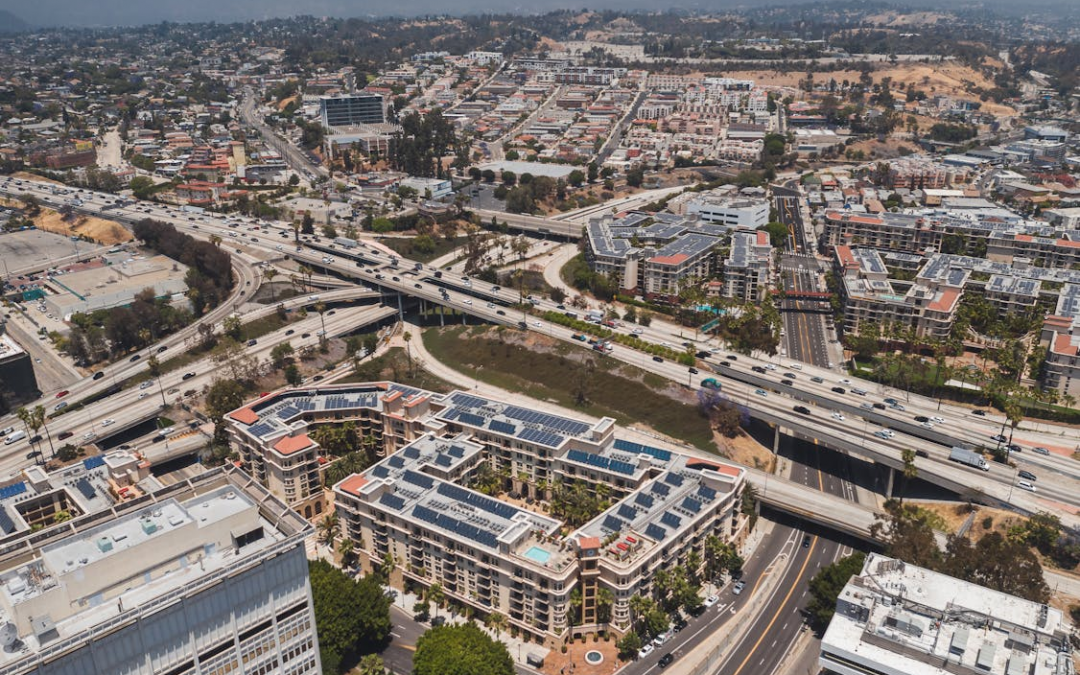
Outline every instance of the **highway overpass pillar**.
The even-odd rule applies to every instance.
[[[774,441],[772,450],[772,454],[776,457],[778,456],[779,444],[780,443],[781,431],[780,427],[778,425],[774,427]]]
[[[895,478],[896,471],[891,467],[887,467],[888,475],[886,491],[886,498],[892,498],[893,494]]]
[[[398,303],[399,319],[400,323],[404,321],[403,317],[403,313],[402,294],[398,293],[397,296]]]

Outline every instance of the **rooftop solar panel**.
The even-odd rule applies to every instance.
[[[635,497],[635,502],[640,505],[647,509],[651,508],[654,502],[654,498],[647,494],[639,492]]]
[[[400,511],[404,507],[405,502],[402,498],[390,493],[384,492],[381,496],[379,502],[396,511]]]
[[[426,489],[431,489],[435,482],[429,477],[411,470],[406,470],[402,476],[405,481]]]
[[[458,420],[465,424],[477,427],[482,427],[486,421],[484,417],[475,414],[462,412],[458,416]]]
[[[6,509],[0,508],[0,530],[2,530],[4,534],[9,534],[15,531],[16,527],[15,524],[8,514]]]
[[[449,467],[453,464],[453,460],[449,455],[443,454],[438,454],[435,460],[436,464],[443,467]]]
[[[684,478],[678,474],[670,472],[664,478],[665,482],[677,487],[682,485],[684,481]]]
[[[517,426],[498,420],[491,420],[488,426],[489,429],[494,432],[508,435],[516,435]]]
[[[667,532],[664,528],[654,523],[650,523],[646,528],[645,535],[650,538],[656,541],[661,541],[666,538]]]
[[[105,457],[102,455],[94,455],[83,460],[83,465],[86,470],[92,470],[105,464]]]
[[[669,494],[669,490],[668,486],[662,483],[657,482],[652,485],[651,492],[661,497],[665,497]]]
[[[398,455],[394,455],[389,458],[387,462],[391,467],[396,468],[403,468],[405,465],[405,461],[402,457]]]
[[[465,452],[463,448],[459,446],[451,446],[448,451],[450,455],[456,458],[462,458]]]
[[[402,454],[407,458],[411,459],[415,459],[419,458],[420,454],[419,449],[414,446],[409,446],[402,451]]]
[[[632,507],[626,504],[622,504],[618,509],[618,515],[626,520],[631,521],[636,517],[636,510]]]
[[[604,520],[601,526],[611,532],[617,532],[621,531],[624,525],[623,521],[609,514]]]
[[[681,523],[681,518],[669,511],[666,511],[661,518],[661,522],[665,525],[672,528],[678,528]]]
[[[76,489],[87,499],[92,499],[96,496],[96,491],[95,489],[86,478],[80,478],[75,485]]]
[[[372,475],[378,478],[384,478],[388,477],[390,473],[387,467],[383,465],[378,465],[373,467],[371,471]]]
[[[689,497],[685,497],[681,504],[681,507],[693,513],[698,513],[701,508],[701,503]]]
[[[697,494],[702,500],[707,501],[712,501],[717,496],[717,491],[713,489],[703,485],[698,488]]]

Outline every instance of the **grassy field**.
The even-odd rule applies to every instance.
[[[435,358],[453,368],[492,385],[571,408],[596,417],[611,416],[624,425],[640,423],[706,451],[716,452],[708,422],[692,404],[673,398],[672,393],[691,399],[684,390],[663,379],[651,377],[638,369],[615,360],[586,353],[582,348],[559,343],[548,344],[545,338],[530,338],[544,341],[534,345],[499,339],[501,329],[453,327],[442,329],[428,329],[423,333],[424,344]],[[575,401],[577,391],[582,385],[582,378],[586,378],[585,385],[587,402],[579,406]],[[589,376],[584,365],[588,359],[595,363],[595,371]]]
[[[455,249],[465,245],[466,240],[464,236],[455,237],[448,242],[444,237],[434,236],[432,238],[435,244],[434,250],[429,252],[420,252],[415,249],[412,238],[385,237],[378,241],[405,257],[418,262],[427,263]]]

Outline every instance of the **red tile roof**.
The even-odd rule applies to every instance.
[[[340,489],[355,496],[360,496],[359,490],[369,481],[362,475],[354,475],[341,482]]]
[[[944,291],[939,299],[929,304],[928,309],[932,311],[949,311],[954,307],[959,295],[959,290],[950,289]]]
[[[239,422],[250,425],[258,421],[259,417],[250,407],[245,407],[228,414],[231,418]]]
[[[757,241],[757,245],[765,245],[769,244],[769,236],[768,232],[762,231],[757,231],[756,235]]]
[[[280,455],[289,455],[314,446],[313,441],[309,438],[307,434],[299,434],[295,436],[286,436],[280,439],[273,447]]]
[[[598,549],[602,543],[599,537],[589,537],[583,536],[579,538],[579,546],[582,550],[591,549]]]
[[[1072,344],[1072,336],[1066,333],[1059,333],[1055,338],[1052,351],[1055,353],[1066,355],[1077,355],[1080,351],[1077,346]]]
[[[655,256],[650,259],[650,262],[663,265],[677,265],[687,260],[689,256],[685,254],[676,254],[669,256]]]

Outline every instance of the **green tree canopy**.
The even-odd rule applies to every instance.
[[[442,625],[427,631],[419,638],[413,660],[413,675],[513,675],[515,671],[510,655],[504,644],[494,641],[473,623],[457,625]],[[323,638],[320,631],[320,643]]]
[[[323,671],[328,674],[340,673],[361,654],[375,651],[384,644],[391,630],[389,609],[390,601],[384,593],[379,579],[371,574],[355,582],[341,570],[322,560],[309,562],[309,569]]]
[[[838,596],[851,577],[860,572],[865,561],[865,553],[857,552],[839,560],[835,563],[824,567],[810,580],[809,587],[811,594],[811,599],[807,606],[811,624],[816,630],[825,630],[834,613]]]

